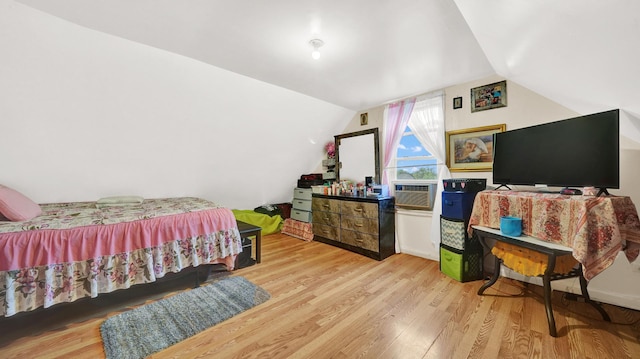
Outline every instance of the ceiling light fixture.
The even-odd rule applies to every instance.
[[[317,59],[316,60],[320,58],[320,55],[319,48],[323,46],[324,44],[324,42],[322,40],[318,39],[313,39],[309,41],[309,43],[313,48],[312,54],[311,54],[313,59]]]

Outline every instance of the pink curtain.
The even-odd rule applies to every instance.
[[[390,104],[387,106],[386,117],[384,124],[384,158],[382,182],[384,184],[389,184],[387,169],[391,161],[396,154],[397,147],[410,118],[416,98],[405,100]]]

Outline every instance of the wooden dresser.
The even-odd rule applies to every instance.
[[[394,197],[375,198],[336,196],[313,194],[312,201],[313,232],[315,240],[333,245],[376,259],[381,260],[395,253],[395,220]]]

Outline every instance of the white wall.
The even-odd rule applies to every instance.
[[[409,254],[437,261],[439,261],[439,248],[430,238],[431,234],[432,222],[433,217],[431,211],[401,209],[397,209],[396,214],[396,236],[398,252]]]
[[[508,103],[507,107],[471,113],[470,108],[470,88],[504,80],[499,75],[445,88],[445,119],[447,131],[505,123],[508,130],[569,118],[581,115],[527,89],[507,79]],[[592,280],[589,286],[590,295],[596,300],[640,310],[640,286],[631,284],[640,281],[640,263],[629,264],[625,256],[621,253],[612,267]],[[432,216],[422,211],[398,210],[396,214],[396,228],[398,247],[400,252],[435,260],[439,260],[439,248],[430,241]],[[640,143],[621,135],[620,175],[622,187],[618,190],[610,190],[611,194],[630,196],[636,205],[640,202],[640,190],[637,185],[637,178],[640,178],[640,167],[637,160],[640,155]],[[488,186],[492,185],[491,172],[452,172],[452,178],[486,178]],[[580,293],[579,282],[575,280],[566,280],[553,283],[555,289]],[[463,108],[454,110],[452,103],[455,97],[463,97]],[[382,116],[384,106],[368,110],[369,116],[373,113]],[[357,113],[347,128],[352,131],[360,119]],[[519,279],[523,277],[503,269],[503,274]],[[523,186],[512,188],[525,190],[530,188]],[[621,134],[630,133],[621,128]],[[621,127],[625,124],[621,119]],[[382,128],[382,118],[379,126]]]
[[[191,59],[84,28],[11,1],[0,0],[0,150],[3,154],[0,167],[0,183],[19,190],[37,202],[89,201],[108,195],[134,194],[146,197],[195,196],[206,198],[232,208],[251,209],[262,204],[290,201],[296,181],[302,174],[311,172],[320,162],[324,144],[343,128],[353,115],[353,111],[202,63]]]

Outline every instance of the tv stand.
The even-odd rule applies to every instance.
[[[552,291],[551,282],[556,280],[579,277],[580,286],[583,299],[599,312],[604,321],[612,322],[610,317],[598,302],[591,300],[587,287],[588,283],[583,274],[582,263],[568,273],[564,274],[555,272],[556,259],[558,257],[572,254],[571,248],[543,241],[533,237],[528,236],[514,237],[502,234],[500,230],[479,226],[473,226],[474,234],[478,236],[480,243],[486,248],[490,250],[492,246],[487,243],[486,239],[492,239],[538,252],[547,256],[547,267],[543,275],[539,275],[543,279],[544,301],[549,330],[549,334],[553,337],[557,337],[556,325],[552,305]],[[500,268],[501,264],[506,266],[500,258],[494,255],[495,261],[494,273],[488,282],[484,283],[479,289],[477,294],[482,295],[490,287],[495,284],[500,276]]]
[[[495,190],[499,190],[500,188],[505,187],[507,191],[508,190],[512,190],[511,189],[508,185],[504,184],[502,184],[495,189]]]
[[[629,196],[603,196],[596,198],[592,196],[569,196],[547,195],[530,192],[500,191],[485,190],[477,193],[467,227],[469,235],[475,233],[475,227],[480,226],[493,229],[496,235],[504,237],[499,230],[501,216],[516,216],[522,218],[523,235],[514,239],[523,240],[527,236],[546,241],[545,246],[561,245],[572,250],[572,256],[582,264],[582,275],[588,282],[611,266],[622,251],[631,263],[639,256],[632,246],[625,248],[625,244],[640,244],[640,222],[636,207]],[[540,271],[533,271],[529,274],[535,274]]]
[[[600,197],[601,195],[605,195],[609,196],[610,195],[606,187],[601,187],[598,192],[596,196],[596,197]]]

